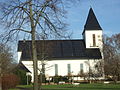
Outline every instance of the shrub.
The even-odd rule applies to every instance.
[[[55,76],[54,79],[54,83],[57,83],[58,85],[59,81],[61,81],[69,82],[69,81],[67,77],[59,76]]]
[[[31,83],[31,79],[32,79],[31,75],[28,75],[28,85],[32,84]]]
[[[3,90],[6,90],[10,88],[15,88],[17,84],[18,86],[19,82],[19,78],[14,74],[5,74],[4,76],[3,74],[2,81],[2,86]]]
[[[17,69],[14,71],[14,75],[15,73],[20,79],[20,83],[18,84],[22,85],[26,85],[27,84],[27,80],[26,71],[25,71],[21,69]]]
[[[46,83],[46,81],[47,83],[46,78],[44,73],[42,76],[42,83]],[[39,84],[41,80],[41,75],[38,76]]]

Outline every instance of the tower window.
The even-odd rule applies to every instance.
[[[93,46],[96,46],[96,41],[95,34],[93,34]]]

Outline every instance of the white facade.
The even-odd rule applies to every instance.
[[[22,54],[22,53],[23,52],[18,52],[17,58],[18,56],[18,60],[19,62]]]
[[[69,70],[71,74],[72,75],[76,75],[80,74],[81,69],[81,65],[80,67],[81,63],[83,67],[83,72],[85,73],[89,73],[89,69],[92,69],[92,71],[97,72],[97,70],[95,70],[95,66],[97,63],[98,62],[102,60],[103,59],[76,59],[72,60],[53,60],[47,61],[46,59],[43,63],[45,64],[45,75],[46,77],[55,76],[56,68],[55,70],[55,65],[57,65],[57,75],[60,76],[67,76],[68,74],[68,65],[69,63],[70,70]],[[87,30],[89,31],[86,30],[83,35],[84,36],[85,44],[86,44],[86,48],[100,48],[100,51],[102,51],[103,44],[102,41],[102,30],[89,30],[91,31]],[[22,62],[25,66],[31,73],[32,79],[32,83],[34,78],[33,71],[33,62],[31,61],[22,61]],[[39,68],[38,72],[40,75],[40,71],[42,67],[41,61],[38,61],[38,68]],[[20,59],[22,52],[18,52],[18,58],[20,61]],[[94,43],[95,41],[95,47],[93,44],[93,35],[94,33],[95,39]],[[80,78],[79,76],[79,80],[83,80],[83,77]],[[102,55],[102,52],[101,53]]]
[[[68,66],[66,65],[70,64],[70,69],[71,75],[76,75],[80,74],[80,72],[82,68],[80,66],[82,63],[83,67],[83,71],[84,73],[88,73],[89,72],[89,68],[90,68],[95,71],[96,71],[95,68],[96,63],[100,61],[101,60],[93,60],[89,59],[91,60],[58,60],[44,61],[45,65],[45,75],[46,77],[55,76],[55,64],[59,65],[58,66],[58,76],[67,76],[68,74]],[[26,68],[29,68],[27,69],[31,72],[32,80],[32,82],[34,77],[33,72],[33,62],[31,61],[22,61],[23,65],[24,64]],[[42,62],[38,61],[38,66],[39,68],[38,73],[40,69],[41,71],[41,63]]]
[[[102,48],[103,44],[102,39],[102,34],[103,36],[102,31],[103,30],[85,30],[84,34],[84,38],[86,46],[86,48]],[[94,40],[95,39],[95,45],[93,44]],[[95,37],[93,40],[93,35],[95,35]]]

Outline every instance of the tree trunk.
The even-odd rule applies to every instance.
[[[35,38],[35,28],[33,16],[32,7],[32,0],[31,1],[29,4],[30,14],[31,30],[31,32],[32,36],[31,34],[32,44],[32,54],[33,64],[34,78],[34,87],[33,85],[34,90],[38,90],[38,68],[37,55],[36,49]]]
[[[0,90],[2,90],[2,76],[0,71]]]
[[[33,63],[34,77],[34,90],[38,90],[38,69],[37,56],[35,42],[35,33],[36,32],[32,31],[32,53],[33,59]]]
[[[2,90],[2,79],[0,75],[0,90]]]
[[[2,74],[1,67],[1,63],[0,64],[0,90],[2,90]],[[1,61],[1,58],[0,60]]]

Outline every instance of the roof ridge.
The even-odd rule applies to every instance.
[[[63,40],[34,40],[37,41],[83,41],[83,39],[65,39]],[[25,41],[23,40],[18,40],[20,41],[18,42]],[[25,40],[26,41],[32,41],[30,40]]]

